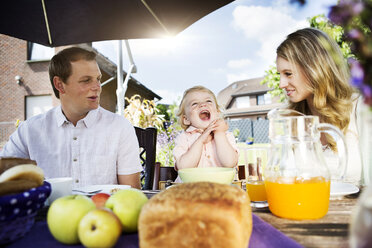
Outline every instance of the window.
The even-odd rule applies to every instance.
[[[257,105],[261,105],[270,104],[272,103],[271,99],[271,95],[268,93],[264,94],[257,95]]]
[[[271,94],[267,93],[264,95],[265,103],[266,104],[271,104],[272,102]]]
[[[260,94],[262,95],[257,95],[257,105],[264,105],[265,103],[264,94]]]
[[[33,116],[47,112],[47,111],[53,107],[52,104],[52,96],[50,95],[43,95],[41,96],[26,96],[26,119],[27,119]]]
[[[27,59],[30,60],[49,60],[53,57],[55,53],[54,48],[52,48],[35,43],[29,42],[28,43],[28,48]]]
[[[236,107],[239,108],[245,108],[250,107],[250,97],[248,96],[244,96],[242,97],[237,97],[236,100]]]

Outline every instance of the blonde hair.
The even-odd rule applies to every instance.
[[[186,125],[184,124],[185,112],[185,99],[187,95],[193,92],[205,92],[211,95],[213,98],[215,102],[218,112],[221,112],[220,106],[218,105],[216,96],[215,95],[212,91],[207,88],[203,86],[198,85],[188,89],[184,92],[179,108],[176,115],[178,116],[178,121],[181,126],[185,131],[190,125]]]
[[[350,116],[352,109],[352,95],[355,91],[349,83],[349,70],[346,62],[337,43],[325,33],[315,28],[307,28],[296,31],[287,36],[286,40],[281,43],[277,49],[277,56],[289,61],[293,65],[295,65],[297,71],[301,71],[309,83],[308,87],[311,91],[313,95],[313,106],[318,113],[321,122],[329,123],[336,126],[345,133],[350,121]],[[300,102],[289,102],[289,108],[294,109],[305,114],[311,114],[307,101],[304,100]],[[327,137],[331,148],[335,151],[335,145],[333,140]]]

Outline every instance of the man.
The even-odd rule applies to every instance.
[[[33,117],[22,123],[12,135],[0,154],[1,157],[10,156],[34,159],[45,173],[46,178],[61,177],[72,177],[74,183],[73,188],[78,188],[86,185],[101,184],[126,184],[136,188],[140,188],[140,172],[142,168],[140,164],[138,142],[134,128],[124,117],[110,112],[100,107],[99,103],[101,90],[101,73],[96,60],[96,53],[77,47],[71,47],[61,51],[52,58],[49,68],[50,80],[56,97],[60,99],[61,105],[50,110],[44,114]]]

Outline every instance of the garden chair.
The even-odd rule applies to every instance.
[[[149,127],[145,129],[139,127],[135,127],[136,134],[137,136],[140,149],[140,155],[141,163],[143,170],[141,173],[141,182],[145,181],[142,186],[142,190],[149,190],[153,189],[154,180],[154,176],[156,156],[157,131],[157,129],[153,127]]]
[[[173,168],[175,167],[162,167],[160,162],[156,162],[155,165],[154,175],[153,186],[152,190],[157,190],[161,189],[160,183],[173,183],[176,179],[178,175],[178,172]]]

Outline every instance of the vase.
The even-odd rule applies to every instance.
[[[361,182],[363,186],[369,185],[372,181],[372,153],[371,155],[372,147],[372,112],[371,107],[363,103],[361,103],[359,107],[358,113],[358,117],[359,132],[360,130],[359,137],[359,141],[362,158],[362,165],[363,163],[362,172],[362,178]]]
[[[351,248],[368,248],[372,247],[372,238],[371,234],[372,230],[372,185],[370,185],[364,189],[363,192],[359,198],[358,203],[354,209],[351,216],[351,220],[349,228],[350,228],[349,233],[349,244]]]

